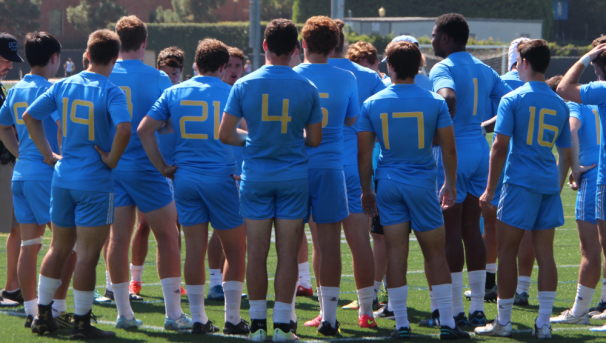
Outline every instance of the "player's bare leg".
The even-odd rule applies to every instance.
[[[216,230],[217,234],[221,241],[225,255],[224,273],[223,274],[224,279],[222,284],[225,295],[225,324],[224,333],[231,332],[243,332],[248,330],[248,325],[242,322],[240,314],[241,297],[244,285],[244,280],[246,269],[246,229],[244,224],[235,228],[227,230]]]
[[[37,312],[37,291],[36,287],[37,279],[37,256],[42,244],[42,239],[45,229],[45,225],[33,224],[20,224],[21,240],[21,249],[18,262],[18,279],[24,302],[25,311],[27,316],[32,316],[32,321]]]
[[[209,320],[204,307],[205,273],[205,260],[208,237],[208,222],[205,223],[183,227],[186,245],[186,255],[184,267],[184,277],[189,300],[193,323],[207,324]]]
[[[489,210],[482,210],[482,215],[484,222],[484,232],[483,239],[486,251],[486,284],[485,288],[487,293],[485,296],[485,300],[496,301],[497,294],[495,289],[496,285],[496,271],[497,255],[496,222],[496,208]]]
[[[298,259],[297,257],[299,276],[296,296],[313,296],[313,288],[311,284],[311,279],[309,265],[309,245],[305,231],[304,224],[300,233],[298,251]]]
[[[520,244],[518,255],[518,279],[515,300],[514,304],[523,306],[528,305],[529,291],[531,281],[531,277],[534,266],[535,258],[534,248],[532,242],[532,236],[530,232],[526,232]]]
[[[336,314],[338,303],[341,274],[341,252],[340,248],[341,234],[341,222],[322,224],[317,223],[317,244],[320,254],[319,279],[322,307],[322,321],[328,322],[332,328],[336,328]]]
[[[313,217],[311,215],[308,223],[312,239],[312,267],[314,272],[316,287],[316,291],[319,305],[320,309],[318,316],[304,323],[305,326],[318,327],[321,323],[323,315],[322,296],[322,290],[320,287],[320,274],[321,252],[319,245],[319,240],[318,235],[317,226],[315,222],[313,222]],[[302,224],[302,230],[304,225]]]
[[[8,236],[6,243],[6,281],[4,289],[7,291],[12,291],[20,289],[18,275],[18,263],[20,251],[21,241],[21,235],[19,225],[14,226]]]
[[[144,268],[145,259],[148,252],[148,243],[151,230],[145,216],[141,211],[137,210],[137,221],[135,230],[132,238],[131,249],[132,247],[131,258],[131,280],[129,288],[131,293],[137,294],[141,291],[142,281],[142,275]]]
[[[209,293],[207,297],[210,300],[224,301],[224,292],[222,286],[222,284],[224,277],[223,271],[225,259],[221,242],[216,230],[214,230],[208,244],[208,262],[210,278]]]

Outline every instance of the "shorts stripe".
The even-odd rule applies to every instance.
[[[575,210],[576,210],[576,217],[581,219],[582,221],[585,217],[585,207],[587,188],[588,182],[587,178],[586,178],[581,181],[581,186],[579,192],[579,198],[578,205]]]
[[[500,219],[502,215],[502,210],[504,202],[503,200],[507,193],[507,188],[508,184],[503,184],[503,188],[502,189],[498,207],[497,212],[497,219],[501,220]]]
[[[106,224],[112,224],[113,222],[114,210],[113,212],[114,206],[114,193],[109,193],[108,209],[107,216]]]
[[[597,214],[596,218],[599,219],[604,220],[603,198],[604,193],[606,188],[606,185],[598,185],[597,202],[596,204]]]

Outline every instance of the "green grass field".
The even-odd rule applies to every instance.
[[[235,342],[239,339],[208,335],[203,337],[185,333],[163,332],[164,309],[161,290],[155,266],[155,243],[150,240],[150,252],[147,258],[143,278],[142,296],[146,298],[144,302],[133,303],[133,308],[138,319],[142,319],[145,326],[137,331],[116,330],[118,336],[116,341],[131,342],[153,341],[164,342],[184,342],[202,340],[211,342],[226,341]],[[575,295],[580,254],[574,215],[575,192],[565,188],[562,194],[566,220],[566,224],[557,230],[555,245],[555,256],[558,267],[558,294],[553,313],[558,313],[572,306]],[[417,324],[420,320],[428,317],[430,313],[426,280],[422,270],[423,266],[423,258],[417,242],[413,241],[411,245],[408,278],[409,290],[408,311],[413,333],[420,337],[414,340],[438,339],[439,330],[435,329],[420,328]],[[56,334],[39,337],[24,328],[23,308],[19,307],[14,311],[0,311],[2,320],[0,342],[54,341],[67,339],[69,331],[63,330]],[[338,310],[338,318],[341,323],[342,336],[333,341],[354,341],[385,339],[393,329],[394,321],[378,319],[380,329],[360,329],[357,323],[357,311]],[[519,341],[534,341],[530,334],[538,309],[536,282],[537,271],[535,268],[531,290],[530,307],[514,307],[513,317],[516,334],[513,339]],[[565,342],[606,341],[606,334],[591,333],[588,326],[562,325],[554,326],[554,340]],[[316,297],[308,298],[298,297],[297,302],[297,314],[299,318],[299,336],[302,341],[316,341],[320,339],[313,328],[306,328],[302,325],[303,321],[313,318],[318,312],[318,303]],[[350,252],[347,244],[342,244],[343,266],[340,305],[345,305],[356,298]],[[115,305],[95,305],[93,311],[99,318],[99,326],[105,329],[112,329],[116,316]],[[223,303],[206,301],[206,308],[209,318],[221,327],[223,322]],[[100,260],[97,270],[97,289],[103,293],[104,277],[104,261]],[[5,251],[3,247],[0,256],[0,285],[4,285],[5,265]],[[486,314],[490,320],[496,316],[496,303],[486,303]],[[44,250],[39,254],[40,262],[48,249],[51,233],[47,231]],[[244,319],[248,318],[248,301],[243,299],[241,312]],[[270,286],[268,299],[269,317],[273,306],[273,291]],[[275,252],[269,255],[270,272],[274,269],[276,263]],[[184,312],[189,313],[187,298],[182,296],[182,307]],[[68,298],[68,312],[73,310],[73,298],[70,291]],[[593,300],[596,304],[599,300],[600,291],[598,289]],[[5,245],[6,235],[1,235],[0,244]],[[591,323],[595,325],[604,325],[603,321]],[[274,275],[270,273],[269,278],[273,280]],[[475,336],[474,340],[485,340]],[[466,309],[470,302],[465,301]]]

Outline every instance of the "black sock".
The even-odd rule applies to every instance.
[[[287,333],[291,331],[291,328],[290,323],[274,323],[274,329],[279,329],[284,332]]]
[[[266,330],[267,332],[267,321],[266,319],[262,320],[257,319],[253,319],[251,323],[250,330],[251,333],[258,331],[260,329]]]
[[[485,289],[492,289],[496,284],[496,273],[494,273],[486,272],[486,278]]]

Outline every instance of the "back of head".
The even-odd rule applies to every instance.
[[[455,44],[460,45],[466,45],[468,41],[469,37],[469,28],[468,24],[465,19],[461,14],[455,13],[451,13],[447,14],[444,14],[438,17],[435,23],[437,31],[450,37]]]
[[[551,54],[549,47],[546,41],[541,39],[532,39],[534,40],[523,41],[518,45],[518,49],[521,59],[524,59],[528,61],[533,71],[538,73],[545,74],[550,62],[550,58]]]
[[[277,56],[290,55],[293,51],[296,45],[296,42],[298,38],[298,29],[293,21],[285,19],[273,19],[267,26],[264,34],[269,52],[276,54]]]
[[[374,65],[378,60],[378,55],[377,50],[372,44],[367,42],[359,41],[349,46],[345,57],[351,61],[360,64],[365,61],[369,64]]]
[[[89,65],[89,61],[88,59],[87,52],[84,52],[83,55],[82,60],[83,68],[84,70],[88,69]]]
[[[606,72],[606,51],[604,52],[603,52],[591,62],[600,67],[600,69],[604,72]],[[604,35],[593,40],[592,45],[594,47],[598,46],[598,45],[606,43],[606,35]]]
[[[238,48],[234,47],[229,47],[228,50],[230,57],[235,57],[241,59],[242,63],[242,65],[244,65],[246,58],[246,57],[243,52],[243,51]]]
[[[88,40],[87,47],[90,57],[90,61],[92,64],[103,65],[107,65],[119,57],[120,49],[121,44],[119,36],[114,32],[107,29],[102,29],[91,33]]]
[[[228,63],[230,58],[227,46],[219,40],[207,38],[199,42],[195,56],[196,65],[201,73],[215,72],[222,66]]]
[[[308,19],[303,28],[302,31],[303,40],[305,41],[307,49],[310,53],[315,53],[327,56],[336,48],[339,43],[339,36],[340,30],[334,21],[328,17],[324,16],[315,16]]]
[[[339,41],[336,48],[335,49],[335,54],[342,55],[343,53],[346,49],[346,41],[345,36],[343,30],[345,23],[340,19],[335,19],[334,21],[337,26],[339,30]]]
[[[546,80],[546,82],[553,91],[556,92],[556,90],[563,77],[562,75],[556,75]]]
[[[412,77],[414,78],[418,73],[418,71],[424,64],[424,58],[419,48],[416,44],[406,41],[397,41],[395,42],[391,42],[387,47],[385,53],[388,65],[394,68],[397,79],[402,80]]]
[[[157,67],[160,68],[166,66],[175,68],[182,69],[184,64],[184,52],[173,45],[172,47],[166,48],[159,53],[157,63]]]
[[[146,24],[133,14],[129,16],[124,16],[117,22],[115,30],[119,37],[122,45],[122,51],[126,52],[138,50],[147,38],[147,29]]]
[[[48,64],[52,55],[61,53],[61,43],[54,37],[46,32],[38,31],[40,32],[32,32],[27,34],[25,38],[25,55],[30,67],[43,67]]]

